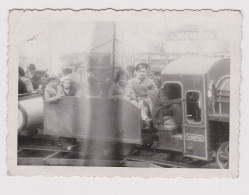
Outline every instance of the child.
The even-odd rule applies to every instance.
[[[58,87],[58,94],[60,94],[62,96],[75,96],[76,94],[76,90],[74,86],[73,87],[72,82],[71,80],[66,78],[66,79],[63,80],[61,85],[62,86]]]
[[[132,89],[128,83],[128,76],[126,72],[122,70],[121,70],[116,74],[115,84],[112,85],[109,91],[108,97],[111,98],[115,98],[117,97],[122,98],[135,99],[135,95]]]

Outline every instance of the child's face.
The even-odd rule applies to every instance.
[[[68,89],[69,88],[71,84],[69,80],[65,80],[63,83],[63,87],[66,89]]]
[[[125,75],[121,75],[118,82],[120,82],[118,83],[122,86],[127,84],[127,79]]]

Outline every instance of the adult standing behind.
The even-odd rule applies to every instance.
[[[27,66],[26,76],[31,79],[32,79],[35,73],[36,67],[34,64],[29,64],[28,68]]]
[[[62,82],[65,79],[70,79],[74,88],[77,89],[77,96],[84,96],[88,94],[88,90],[89,86],[87,72],[87,65],[85,64],[80,64],[82,65],[78,65],[75,69],[75,71],[70,74],[66,75],[68,76],[63,77]]]
[[[134,78],[135,76],[135,70],[134,66],[130,65],[126,68],[126,70],[128,74],[128,80],[130,80]]]
[[[44,93],[44,91],[47,84],[47,81],[48,75],[46,74],[42,75],[41,76],[41,80],[38,90],[38,91],[42,96]]]
[[[159,90],[160,86],[161,88],[161,75],[160,71],[157,70],[152,67],[150,71],[150,76],[149,77],[153,80]]]
[[[27,68],[27,72],[26,76],[31,79],[33,86],[34,89],[38,89],[41,81],[41,75],[37,72],[35,64],[30,64]]]
[[[33,85],[30,79],[25,76],[25,72],[20,66],[19,68],[19,87],[18,92],[19,94],[30,93],[34,91],[33,86]]]
[[[62,81],[63,83],[64,79],[68,79],[69,75],[71,75],[73,71],[72,70],[71,68],[63,68],[62,71],[63,75],[60,79],[61,83]]]
[[[49,103],[54,103],[61,99],[62,97],[62,95],[58,93],[58,87],[59,83],[57,77],[53,76],[50,76],[47,80],[48,83],[46,87],[45,86],[44,95],[45,101]]]

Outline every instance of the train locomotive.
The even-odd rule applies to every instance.
[[[56,103],[48,103],[44,102],[43,121],[44,134],[86,140],[93,140],[97,142],[115,143],[120,145],[123,150],[124,155],[128,155],[132,148],[147,147],[155,149],[159,151],[172,151],[180,153],[185,157],[206,161],[211,161],[215,159],[219,168],[225,169],[229,168],[229,113],[230,91],[230,59],[214,59],[199,58],[190,60],[182,59],[174,61],[164,67],[161,73],[161,79],[162,87],[166,84],[172,86],[181,100],[182,115],[183,121],[181,132],[165,121],[160,125],[155,126],[152,121],[151,129],[144,129],[140,108],[127,99],[110,99],[102,97],[65,97]],[[150,109],[153,109],[153,100],[157,96],[158,90],[149,91],[149,99]],[[195,105],[194,110],[193,107],[193,101]]]

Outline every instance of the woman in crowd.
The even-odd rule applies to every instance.
[[[28,93],[32,93],[34,90],[33,85],[30,79],[25,76],[25,70],[24,72],[23,68],[19,67],[19,86],[18,93],[21,94]]]
[[[135,95],[134,92],[128,83],[128,76],[126,72],[122,70],[120,70],[117,74],[115,80],[115,82],[111,87],[109,91],[108,97],[111,98],[126,98],[131,100],[135,99]]]
[[[43,95],[44,93],[45,88],[47,84],[47,81],[48,75],[46,74],[42,75],[41,76],[41,80],[38,90],[37,90],[39,94]]]

